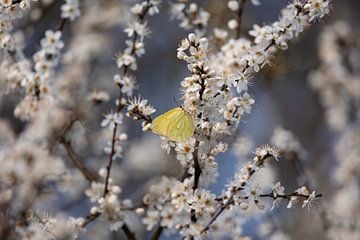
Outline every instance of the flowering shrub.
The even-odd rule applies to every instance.
[[[353,221],[359,216],[359,107],[360,92],[358,42],[346,23],[340,22],[326,28],[320,37],[320,66],[309,73],[309,84],[319,94],[329,126],[340,135],[334,153],[336,158],[335,179],[338,185],[334,196],[323,198],[322,189],[316,189],[316,177],[310,176],[304,162],[308,155],[306,149],[292,132],[281,127],[276,128],[268,144],[255,147],[252,141],[239,133],[238,128],[245,124],[257,102],[251,87],[263,70],[271,67],[273,59],[283,50],[290,48],[291,41],[330,12],[330,0],[293,0],[283,7],[277,20],[268,24],[254,24],[247,34],[242,28],[244,11],[248,5],[259,6],[261,1],[231,0],[220,4],[227,5],[230,18],[222,27],[215,24],[207,5],[201,6],[193,1],[179,0],[170,4],[171,17],[186,32],[173,55],[180,61],[187,75],[179,84],[181,108],[193,117],[195,128],[193,136],[179,143],[151,134],[156,104],[149,99],[142,98],[140,82],[137,78],[143,69],[145,49],[148,39],[154,35],[152,20],[166,8],[160,0],[128,1],[67,0],[61,1],[1,0],[0,5],[0,85],[1,107],[6,107],[0,121],[0,239],[118,239],[157,239],[161,238],[202,239],[245,239],[253,235],[242,227],[258,216],[266,219],[267,212],[283,208],[313,208],[315,201],[323,203],[318,212],[325,225],[327,238],[336,239],[338,235],[355,239],[359,234],[359,228],[343,224],[350,214]],[[281,165],[284,160],[294,164],[297,175],[293,177],[298,186],[284,184],[271,175],[273,165]],[[276,226],[264,220],[256,236],[274,239],[285,239],[285,232],[268,230]],[[221,156],[242,158],[234,173],[224,172],[219,168]],[[58,22],[45,24],[47,29],[38,28],[48,12],[56,12]],[[108,64],[102,55],[107,56],[117,68],[110,73],[96,67]],[[228,182],[219,192],[213,189],[220,175],[226,176]],[[115,42],[122,46],[115,56],[107,47]],[[357,196],[348,206],[340,206],[346,195]],[[135,141],[135,129],[141,129],[146,137]],[[119,25],[124,26],[124,40],[118,36]],[[31,35],[41,31],[41,39],[34,40]],[[339,206],[331,212],[326,204]],[[154,54],[153,58],[161,64],[161,59]],[[116,39],[110,34],[115,29]],[[34,52],[28,49],[33,44]]]

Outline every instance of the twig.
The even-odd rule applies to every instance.
[[[56,31],[61,31],[62,32],[64,28],[67,21],[67,18],[62,18],[59,23],[57,28]]]
[[[155,230],[153,234],[150,239],[153,240],[158,240],[162,233],[164,228],[162,226],[158,225],[158,226]]]
[[[274,199],[274,200],[279,198],[286,199],[291,199],[291,197],[300,197],[307,198],[310,196],[308,195],[300,194],[296,192],[288,194],[286,194],[281,195],[281,194],[274,195],[273,193],[263,194],[258,195],[261,197],[266,197]],[[319,198],[322,197],[322,194],[317,194],[316,193],[315,198]],[[247,200],[248,196],[244,198],[245,200],[246,198]]]
[[[63,145],[67,153],[67,154],[77,168],[78,168],[85,178],[91,182],[96,180],[97,179],[97,175],[95,174],[86,167],[82,162],[72,146],[70,141],[66,140],[63,136],[59,138],[59,142]]]
[[[122,229],[126,236],[128,240],[136,240],[136,236],[135,235],[129,228],[125,223],[125,221],[122,227]]]
[[[242,20],[243,12],[246,0],[239,0],[239,4],[240,4],[237,15],[238,21],[238,26],[236,30],[236,37],[237,39],[240,38],[242,24]]]
[[[90,214],[85,217],[85,220],[83,224],[82,225],[83,229],[85,227],[99,217],[102,214],[99,212],[94,213],[96,214]]]
[[[212,218],[206,226],[202,229],[202,233],[207,231],[210,227],[216,220],[224,210],[228,208],[234,201],[233,196],[234,198],[235,193],[241,190],[243,190],[247,182],[242,182],[242,184],[237,188],[233,187],[231,194],[228,200]],[[267,159],[273,156],[269,154],[266,155],[261,158],[263,159],[259,159],[258,163],[257,161],[257,166],[261,166],[264,162]],[[255,172],[255,171],[253,168],[249,173],[248,180],[252,177]]]

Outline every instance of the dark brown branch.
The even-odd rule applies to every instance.
[[[91,182],[96,180],[97,179],[97,175],[88,169],[82,162],[72,146],[70,141],[66,140],[65,137],[60,137],[59,140],[59,142],[63,145],[66,152],[69,157],[77,168],[78,168],[85,178]]]
[[[136,238],[135,234],[131,231],[127,225],[127,224],[124,223],[122,227],[122,229],[128,240],[136,240]]]
[[[240,38],[242,23],[242,19],[244,8],[246,1],[247,0],[239,0],[239,5],[240,5],[238,10],[237,17],[238,22],[238,26],[236,30],[236,37],[237,39]]]
[[[193,154],[194,162],[194,178],[193,191],[194,191],[198,188],[200,177],[200,176],[202,172],[199,162],[198,153],[199,142],[197,139],[194,148],[195,149]]]
[[[57,28],[56,31],[61,31],[62,32],[64,28],[67,21],[67,18],[62,18],[59,23]]]
[[[96,219],[102,214],[98,212],[94,214],[90,214],[85,217],[85,220],[83,224],[82,223],[82,227],[85,227]]]
[[[110,175],[112,166],[113,160],[115,154],[115,150],[116,136],[118,124],[116,123],[115,122],[112,137],[111,150],[111,154],[110,152],[108,163],[106,167],[107,173],[106,171],[105,183],[104,188],[103,197],[107,197],[106,196],[108,192],[108,188]],[[119,106],[121,106],[121,104],[119,101]],[[121,100],[121,95],[123,94],[120,94],[120,98]],[[122,110],[120,109],[121,110],[117,112],[119,112]]]
[[[150,239],[153,240],[158,240],[160,237],[164,229],[163,227],[159,225],[155,230]]]
[[[285,194],[283,195],[277,194],[275,197],[273,193],[263,194],[258,195],[261,197],[265,197],[275,199],[273,200],[281,198],[283,199],[287,199],[288,200],[292,198],[290,197],[298,197],[307,198],[311,195],[298,194],[300,193],[293,192],[295,193]],[[315,198],[321,198],[322,196],[322,194],[317,194],[316,193]],[[245,197],[246,200],[249,197]]]

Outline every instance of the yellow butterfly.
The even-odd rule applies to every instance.
[[[181,107],[177,107],[172,109],[157,117],[156,117],[152,123],[152,129],[153,133],[158,134],[164,136],[173,141],[179,142],[183,142],[194,134],[195,129],[193,116],[188,112]]]

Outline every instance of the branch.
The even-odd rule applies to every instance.
[[[193,154],[194,162],[194,178],[193,191],[194,191],[198,188],[201,172],[202,174],[202,171],[199,163],[198,154],[199,141],[197,139],[194,148],[195,149]]]
[[[91,182],[96,180],[97,179],[97,175],[88,169],[81,161],[79,157],[72,146],[70,141],[66,140],[63,136],[59,138],[59,141],[64,147],[68,156],[72,161],[77,168],[78,168],[85,178]]]
[[[136,236],[135,235],[129,228],[125,222],[124,223],[122,227],[122,229],[126,236],[128,240],[136,240]]]
[[[246,1],[247,0],[239,0],[239,4],[240,6],[238,10],[237,17],[238,22],[238,26],[236,30],[236,38],[238,39],[240,38],[241,30],[242,20],[243,12]]]
[[[279,194],[275,195],[272,193],[264,194],[260,194],[259,196],[264,198],[265,197],[272,198],[273,200],[281,198],[283,199],[287,199],[288,200],[292,198],[290,197],[298,197],[307,198],[310,196],[308,195],[300,194],[296,192],[288,194]],[[322,197],[322,194],[317,194],[316,193],[315,198],[319,198]],[[243,199],[245,199],[249,198],[249,196],[248,196]]]
[[[153,240],[158,240],[160,237],[164,229],[162,226],[158,225],[158,226],[155,230],[153,234],[150,239]]]
[[[243,190],[247,182],[248,181],[243,181],[240,186],[236,188],[237,187],[233,187],[232,192],[228,200],[220,209],[212,218],[206,226],[202,229],[202,233],[207,231],[210,227],[216,220],[224,210],[228,208],[234,201],[233,198],[235,194],[236,193],[241,190]],[[256,163],[257,167],[261,166],[264,162],[267,159],[273,156],[269,154],[268,154],[264,156]],[[254,175],[255,171],[253,168],[249,173],[248,180]]]

